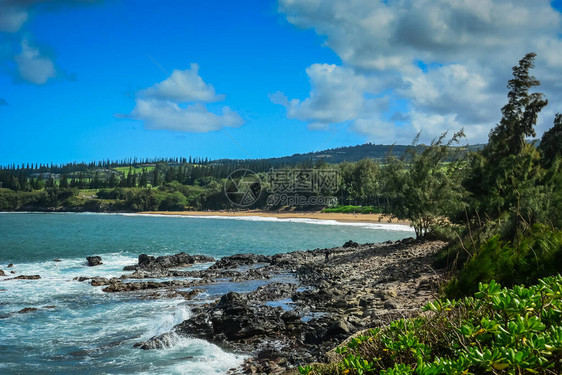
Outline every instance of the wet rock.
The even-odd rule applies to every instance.
[[[251,300],[262,301],[275,301],[289,298],[296,292],[297,288],[297,284],[291,283],[285,283],[275,282],[261,286],[255,291],[248,294],[248,298]]]
[[[36,311],[39,309],[31,307],[27,307],[17,312],[18,314],[22,314]]]
[[[53,262],[61,262],[61,259],[57,259],[59,258],[55,259],[54,258]]]
[[[343,248],[357,248],[361,246],[358,243],[351,240],[350,240],[345,243],[344,242]]]
[[[150,263],[154,262],[155,258],[155,257],[147,255],[148,254],[140,254],[138,257],[138,266],[141,267],[147,267]]]
[[[190,300],[197,296],[198,295],[204,291],[201,289],[194,289],[190,291],[176,291],[176,293],[180,295],[186,299],[186,300]]]
[[[165,270],[176,267],[185,267],[195,263],[210,262],[216,261],[211,257],[203,255],[191,255],[184,252],[176,254],[156,257],[145,254],[140,254],[138,258],[138,266],[128,266],[123,270],[137,270],[141,269],[152,270]]]
[[[14,279],[19,280],[34,280],[41,279],[40,275],[21,275],[16,277],[12,278]]]
[[[109,285],[112,283],[107,278],[101,277],[95,277],[91,278],[91,283],[89,283],[93,286],[100,286]],[[115,281],[113,282],[118,282],[118,280],[116,279],[111,279]]]
[[[286,328],[285,323],[281,316],[284,311],[280,308],[253,304],[249,301],[248,296],[234,292],[228,292],[215,305],[174,327],[173,333],[200,338],[217,343],[222,343],[226,341],[246,341],[259,340],[265,335],[275,336]],[[168,334],[157,336],[138,346],[144,349],[151,349],[161,347],[169,340]]]
[[[108,286],[101,291],[110,293],[121,292],[140,291],[147,290],[165,288],[176,288],[192,286],[190,281],[175,280],[160,282],[151,281],[145,282],[136,282],[124,283],[118,279],[114,278],[108,281],[109,286]],[[101,285],[107,285],[106,283]]]
[[[235,268],[246,265],[253,265],[261,263],[271,263],[271,257],[259,254],[236,254],[231,256],[225,257],[222,258],[210,267],[210,269],[230,269]]]
[[[43,306],[44,309],[54,309],[57,307],[53,305],[46,305],[48,306]]]
[[[193,308],[191,318],[174,327],[172,331],[135,345],[144,349],[155,349],[169,346],[180,336],[196,337],[210,341],[228,350],[249,353],[253,355],[240,368],[228,372],[232,374],[253,373],[275,373],[307,363],[325,360],[327,352],[350,335],[363,329],[384,324],[391,320],[416,313],[421,305],[431,299],[430,282],[424,280],[438,278],[440,271],[431,269],[432,256],[445,244],[441,242],[419,242],[407,240],[392,243],[355,245],[353,241],[346,243],[346,247],[300,251],[266,257],[249,254],[243,254],[222,258],[209,269],[196,271],[174,271],[159,267],[151,268],[140,267],[132,276],[141,278],[158,275],[193,277],[190,288],[214,282],[214,280],[237,282],[249,280],[266,280],[277,275],[291,274],[298,277],[298,283],[274,282],[264,285],[249,293],[226,293],[219,301]],[[145,282],[125,283],[119,282],[107,287],[117,290],[139,290],[159,287],[177,295],[190,296],[168,282]],[[292,301],[282,308],[268,302],[286,300]],[[154,264],[157,258],[146,256],[141,261],[147,264]],[[325,260],[325,253],[329,254],[329,264]]]
[[[14,266],[11,262],[7,267],[8,268],[12,268]]]
[[[91,279],[90,277],[80,276],[78,277],[74,277],[73,280],[76,281],[81,282],[86,281]]]
[[[0,269],[0,276],[6,276],[6,275],[3,270]]]
[[[87,265],[91,267],[94,266],[102,265],[102,258],[99,256],[88,256],[90,257],[86,257],[87,263]]]

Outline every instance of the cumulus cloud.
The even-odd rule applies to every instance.
[[[363,93],[367,88],[367,81],[364,77],[356,75],[352,69],[329,64],[314,64],[306,69],[312,89],[308,98],[302,100],[294,99],[290,100],[283,94],[279,92],[270,95],[270,99],[275,103],[287,107],[287,116],[292,119],[297,119],[310,122],[313,128],[324,128],[331,123],[345,121],[364,100]]]
[[[218,130],[224,127],[240,127],[244,121],[238,113],[232,110],[228,106],[224,106],[219,113],[212,112],[202,103],[224,101],[225,95],[216,94],[214,87],[203,80],[199,74],[199,66],[192,63],[190,69],[182,70],[174,70],[169,78],[137,93],[136,106],[130,114],[125,116],[117,115],[117,117],[124,117],[142,120],[147,129],[164,130],[199,133]]]
[[[48,79],[56,76],[56,71],[54,63],[48,58],[41,55],[38,49],[30,46],[28,41],[24,40],[22,43],[22,52],[14,57],[18,72],[21,78],[32,83],[39,85],[46,83]]]
[[[179,70],[174,70],[170,77],[162,82],[156,84],[151,87],[141,91],[140,95],[148,98],[181,102],[190,102],[194,101],[205,102],[214,102],[224,100],[224,95],[217,95],[213,86],[204,82],[199,75],[199,64],[192,63],[189,69],[183,71]]]
[[[389,127],[388,120],[399,115],[407,118],[408,124],[398,123],[393,131],[408,132],[413,137],[418,127],[426,129],[426,137],[436,136],[438,131],[464,126],[471,141],[485,141],[489,129],[499,120],[501,107],[506,101],[506,82],[510,78],[511,68],[527,52],[533,51],[538,53],[534,75],[544,83],[541,88],[553,102],[562,100],[560,77],[562,70],[562,59],[559,52],[562,48],[561,34],[562,17],[547,0],[409,0],[352,0],[345,2],[334,0],[279,0],[279,11],[285,14],[289,22],[301,28],[311,28],[325,38],[325,45],[334,50],[342,60],[342,67],[333,67],[320,78],[324,85],[320,84],[315,64],[307,69],[312,89],[309,97],[300,100],[285,98],[285,102],[275,101],[286,106],[288,117],[310,122],[337,123],[346,116],[338,113],[332,102],[316,99],[337,96],[329,91],[341,89],[328,83],[338,80],[344,70],[353,81],[347,101],[351,107],[357,106],[357,98],[372,90],[387,77],[395,77],[390,81],[388,97],[394,102],[381,112],[359,113],[353,130],[367,134],[364,124],[378,120],[388,125],[376,128],[382,131]],[[341,102],[336,108],[351,113]],[[281,98],[283,94],[276,94],[275,99]]]

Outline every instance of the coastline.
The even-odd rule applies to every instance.
[[[383,326],[394,320],[420,314],[420,307],[434,299],[443,277],[443,270],[431,267],[434,256],[447,244],[441,241],[416,241],[411,238],[398,241],[363,245],[350,241],[340,247],[283,253],[267,256],[256,254],[238,254],[221,258],[208,268],[197,271],[177,271],[169,261],[191,255],[179,254],[156,258],[143,255],[138,264],[126,268],[135,272],[111,280],[98,278],[91,281],[92,286],[102,286],[102,291],[109,293],[149,293],[151,299],[182,296],[187,300],[192,300],[207,287],[228,281],[234,283],[246,283],[252,280],[264,283],[252,291],[229,291],[213,302],[191,305],[191,315],[168,331],[135,343],[133,347],[145,350],[160,350],[169,347],[180,338],[190,337],[207,341],[230,353],[244,353],[246,359],[237,367],[230,368],[229,375],[282,373],[295,375],[297,366],[315,362],[330,363],[334,347],[355,334],[366,329]],[[174,279],[161,282],[150,281],[159,278]]]
[[[359,223],[382,224],[396,224],[409,226],[411,222],[403,220],[392,219],[387,216],[380,214],[358,214],[336,213],[323,213],[318,211],[292,212],[279,212],[255,210],[249,210],[247,211],[148,211],[138,212],[135,214],[152,215],[194,216],[219,217],[261,217],[281,219],[302,219],[325,220],[331,220],[343,223]]]

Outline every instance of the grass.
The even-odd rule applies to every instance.
[[[382,213],[382,208],[375,206],[365,206],[343,205],[330,208],[323,209],[322,212],[327,213],[354,213],[363,214],[378,213]]]
[[[153,171],[152,170],[156,167],[152,166],[149,166],[145,167],[139,167],[135,168],[125,167],[116,167],[112,169],[123,174],[125,178],[128,176],[129,170],[133,171],[136,174],[142,173],[143,169],[147,172]]]

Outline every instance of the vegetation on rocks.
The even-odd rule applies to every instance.
[[[479,285],[479,291],[472,296],[457,300],[438,300],[423,307],[424,314],[415,318],[398,320],[381,329],[371,329],[350,339],[347,343],[335,349],[339,360],[329,365],[310,365],[298,368],[301,374],[359,374],[404,375],[409,374],[426,375],[449,374],[560,374],[562,370],[562,276],[540,279],[538,284],[529,287],[517,286],[511,289],[503,288],[495,282]]]

